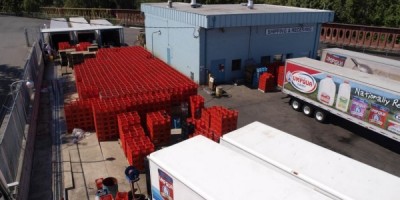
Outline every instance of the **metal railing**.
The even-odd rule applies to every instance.
[[[345,24],[331,23],[327,23],[323,24],[320,35],[320,42],[330,44],[341,46],[352,47],[362,49],[368,49],[382,51],[396,52],[400,52],[400,29],[398,28],[377,27],[371,26]]]
[[[35,130],[36,125],[36,121],[33,119],[37,112],[33,112],[39,99],[37,97],[39,93],[44,66],[42,56],[42,52],[39,44],[40,38],[34,43],[24,68],[24,73],[21,80],[14,82],[10,88],[10,94],[8,98],[11,99],[11,104],[3,106],[4,119],[2,121],[0,129],[0,170],[3,175],[5,180],[8,184],[16,182],[21,191],[26,188],[27,184],[29,188],[29,181],[30,171],[26,173],[26,169],[30,170],[32,160],[33,146],[35,131],[32,135],[32,125]],[[31,81],[35,84],[34,88],[30,88],[25,84],[27,81]]]

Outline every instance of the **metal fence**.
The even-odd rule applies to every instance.
[[[12,104],[5,107],[7,111],[0,128],[0,170],[4,176],[6,182],[8,183],[17,182],[21,175],[21,168],[24,163],[24,159],[25,152],[34,151],[27,148],[28,141],[34,139],[34,137],[28,135],[28,130],[27,128],[33,120],[31,120],[33,103],[38,100],[36,97],[38,93],[34,88],[28,88],[25,83],[28,81],[32,81],[35,85],[36,90],[40,89],[41,78],[42,78],[40,74],[43,72],[42,53],[39,43],[40,39],[39,39],[34,43],[24,68],[24,73],[22,79],[16,82],[12,83],[11,92],[10,97],[12,100]]]

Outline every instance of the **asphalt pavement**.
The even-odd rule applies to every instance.
[[[23,73],[24,66],[30,51],[30,47],[28,47],[28,44],[32,45],[35,38],[39,37],[39,28],[45,24],[49,24],[49,20],[36,19],[20,17],[0,15],[0,85],[0,108],[1,108],[6,99],[9,92],[9,85],[13,82],[18,80],[22,77]],[[25,28],[27,33],[25,35]],[[28,43],[26,42],[28,37]]]
[[[226,93],[224,97],[216,98],[206,92],[207,90],[200,89],[199,92],[206,100],[205,106],[222,105],[229,108],[237,110],[239,113],[238,128],[246,125],[254,121],[258,121],[283,131],[321,146],[379,169],[400,177],[400,143],[340,118],[331,115],[330,122],[323,124],[318,122],[313,118],[306,116],[300,112],[294,111],[289,104],[289,99],[286,95],[279,91],[268,93],[263,93],[255,89],[251,89],[243,85],[239,86],[231,85],[222,85],[223,89]]]

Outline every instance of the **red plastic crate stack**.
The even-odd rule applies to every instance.
[[[146,114],[147,130],[148,128],[150,138],[154,145],[158,147],[168,145],[170,140],[171,132],[171,119],[167,112],[165,111],[159,111],[155,112],[151,112]]]
[[[126,155],[128,154],[127,143],[131,142],[133,141],[134,143],[136,139],[139,138],[146,136],[145,130],[143,128],[140,124],[138,124],[131,127],[129,131],[123,133],[124,143],[121,144],[123,145],[122,147],[125,154]]]
[[[143,170],[144,168],[143,162],[145,157],[154,151],[154,145],[152,144],[147,136],[145,136],[145,132],[140,123],[140,118],[138,112],[128,112],[126,113],[122,113],[117,115],[118,120],[119,134],[122,148],[127,159],[130,164],[134,166],[139,170]]]
[[[151,95],[143,95],[136,97],[113,98],[105,99],[91,99],[92,104],[94,125],[96,130],[97,135],[100,141],[117,139],[119,129],[118,131],[117,115],[126,112],[132,112],[136,111],[142,120],[141,124],[146,125],[145,121],[146,117],[146,113],[156,111],[162,109],[168,111],[170,108],[170,95],[163,93],[159,93]]]
[[[87,99],[98,98],[100,97],[99,90],[97,87],[87,86],[82,86],[77,88],[78,96],[79,94],[80,99],[85,100]]]
[[[100,196],[100,200],[114,200],[113,196],[111,195],[113,194],[105,194],[107,195]]]
[[[115,199],[116,200],[129,200],[128,192],[117,192]]]
[[[73,132],[71,131],[75,128],[80,128],[86,131],[90,131],[94,130],[94,123],[93,116],[92,111],[93,113],[91,102],[89,101],[81,100],[77,100],[66,104],[64,107],[67,126],[68,133],[69,132]]]
[[[70,45],[69,42],[59,42],[58,44],[58,48],[59,50],[63,50],[68,49],[75,48],[76,51],[87,51],[87,47],[91,46],[91,43],[89,42],[81,42],[77,45],[73,46],[75,45]]]
[[[196,120],[193,120],[193,122],[195,126],[195,130],[193,134],[193,136],[202,135],[212,140],[216,141],[217,138],[216,138],[214,133],[210,129],[204,121],[200,119]]]
[[[220,106],[214,106],[209,108],[206,110],[210,113],[211,119],[210,125],[211,133],[212,131],[215,135],[215,136],[219,138],[221,136],[227,133],[237,129],[238,113],[237,111],[228,109]]]
[[[201,119],[188,119],[187,122],[193,122],[195,126],[194,134],[190,137],[198,135],[202,135],[208,138],[217,142],[222,135],[237,129],[238,112],[233,110],[228,109],[220,106],[212,106],[214,107],[206,108],[202,109],[201,114]]]
[[[106,98],[122,97],[133,96],[145,93],[160,92],[166,92],[171,95],[172,103],[177,104],[189,101],[189,97],[197,94],[197,84],[168,65],[160,60],[151,56],[151,54],[141,47],[125,47],[121,48],[100,49],[97,54],[96,58],[86,59],[84,63],[74,66],[74,70],[77,82],[77,88],[82,99],[85,94],[83,88],[98,88],[99,96]]]
[[[93,118],[93,124],[100,140],[111,140],[118,136],[117,115],[124,112],[130,112],[137,111],[142,121],[142,126],[145,127],[146,113],[161,110],[165,110],[169,112],[172,104],[179,104],[183,102],[188,102],[190,97],[197,94],[197,84],[168,65],[160,60],[151,56],[151,54],[141,47],[126,47],[120,48],[100,49],[95,58],[86,59],[83,63],[74,66],[74,71],[76,82],[76,86],[80,100],[86,100],[92,103],[93,112],[89,115]]]
[[[280,66],[278,67],[277,78],[277,84],[278,86],[283,87],[285,77],[284,73],[285,69],[285,66]]]
[[[87,51],[87,47],[91,46],[91,43],[89,42],[80,42],[79,44],[75,46],[76,51]]]
[[[141,136],[145,136],[145,133],[143,129],[140,124],[141,123],[139,114],[136,112],[128,112],[126,113],[118,114],[117,116],[119,135],[120,140],[122,148],[125,154],[126,155],[127,155],[126,148],[126,141]]]
[[[71,48],[71,44],[70,46],[69,42],[59,42],[58,44],[58,48],[59,50],[63,50]]]
[[[118,138],[117,119],[118,114],[126,112],[126,108],[125,104],[117,99],[108,99],[106,100],[95,100],[92,102],[93,110],[93,115],[96,132],[99,141],[113,140]]]
[[[139,137],[135,137],[134,139],[126,141],[127,155],[127,159],[130,165],[134,166],[136,168],[141,171],[145,170],[144,165],[144,158],[151,153],[154,152],[154,146],[153,144],[147,136],[143,136]]]
[[[201,109],[205,108],[204,107],[204,98],[202,96],[198,95],[192,95],[194,96],[190,96],[190,109],[191,115],[193,119],[199,119],[201,116]]]
[[[146,121],[146,114],[150,112],[156,112],[154,111],[164,110],[169,113],[171,108],[171,98],[169,94],[163,93],[154,93],[152,94],[145,94],[135,97],[130,98],[131,101],[129,103],[128,110],[131,111],[137,111],[142,119],[142,125],[145,126],[147,125],[145,119]]]
[[[136,125],[140,125],[140,123],[141,123],[139,114],[136,112],[126,112],[117,115],[118,124],[119,132],[120,134],[126,132],[130,131],[132,127],[133,127]]]
[[[258,89],[262,91],[263,92],[269,92],[274,91],[276,86],[275,83],[275,78],[272,74],[267,72],[268,73],[263,73],[260,77],[259,82]]]
[[[208,129],[210,126],[211,120],[211,116],[209,111],[207,110],[209,109],[203,108],[201,112],[201,120],[202,120]]]

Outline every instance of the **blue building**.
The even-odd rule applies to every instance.
[[[145,29],[147,49],[156,56],[197,82],[202,84],[206,82],[208,73],[212,74],[217,82],[226,82],[243,77],[246,64],[250,62],[266,65],[275,61],[283,61],[287,58],[304,57],[316,58],[318,48],[321,24],[333,21],[334,15],[332,11],[280,6],[264,4],[254,4],[251,9],[244,4],[203,5],[199,7],[193,6],[189,3],[149,3],[141,4],[141,9],[145,16]]]

